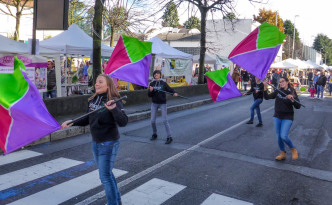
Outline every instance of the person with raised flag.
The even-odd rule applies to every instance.
[[[286,36],[286,35],[281,32],[278,27],[264,22],[258,27],[253,31],[234,48],[230,54],[228,58],[233,62],[249,72],[264,81],[266,75],[278,52],[282,43]]]
[[[231,98],[238,97],[242,95],[241,93],[232,79],[230,74],[230,70],[228,68],[224,68],[224,69],[208,72],[205,74],[207,81],[209,92],[214,103],[215,102],[226,100]]]
[[[298,98],[297,94],[294,88],[290,84],[288,78],[280,77],[279,84],[280,88],[276,90],[270,94],[268,94],[267,89],[267,83],[268,82],[264,81],[264,98],[267,100],[271,99],[275,99],[275,110],[273,120],[274,118],[274,124],[277,138],[280,151],[280,153],[275,159],[279,161],[286,159],[286,153],[285,144],[291,149],[292,155],[292,159],[294,160],[298,159],[298,152],[288,135],[294,119],[294,111],[293,107],[300,110],[301,105]]]
[[[250,106],[251,115],[250,120],[246,123],[249,124],[253,124],[254,116],[254,112],[256,109],[256,112],[259,122],[256,126],[257,127],[261,127],[263,126],[262,119],[260,111],[260,105],[263,101],[263,97],[264,85],[258,77],[255,77],[255,82],[253,82],[251,88],[247,93],[243,94],[243,96],[253,94],[254,101],[251,107]]]
[[[127,124],[128,118],[123,109],[124,108],[120,100],[113,105],[114,100],[120,98],[120,96],[111,78],[112,77],[102,74],[97,77],[95,87],[96,93],[89,98],[88,109],[88,113],[105,106],[105,109],[95,112],[74,123],[70,120],[64,122],[61,126],[62,129],[72,126],[83,126],[90,125],[90,130],[92,137],[92,149],[95,160],[99,170],[100,179],[104,187],[108,203],[108,205],[117,205],[121,204],[121,196],[117,186],[116,180],[112,171],[120,144],[119,140],[120,136],[117,126],[123,127]]]
[[[125,35],[121,35],[117,44],[113,52],[107,65],[105,70],[105,74],[117,79],[132,83],[141,86],[148,87],[149,83],[149,72],[151,61],[152,43],[150,42],[139,41],[137,38],[130,37]]]
[[[166,144],[170,144],[173,140],[171,133],[170,128],[167,117],[167,106],[166,93],[162,91],[165,91],[171,93],[174,97],[178,96],[178,95],[167,83],[162,80],[161,79],[161,71],[156,69],[153,73],[154,81],[150,83],[148,91],[148,96],[152,98],[151,111],[151,123],[153,131],[152,135],[151,140],[156,140],[157,138],[156,116],[159,107],[161,110],[163,121],[167,134],[167,139],[165,143]]]
[[[26,69],[22,61],[15,57],[14,60],[14,73],[0,73],[0,146],[5,155],[16,150],[55,131],[59,130],[60,126],[54,118],[49,113],[42,99],[38,90],[35,86],[29,79],[26,73]],[[21,135],[23,131],[25,135]]]

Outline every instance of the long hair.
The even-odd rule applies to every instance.
[[[280,80],[282,78],[283,79],[287,82],[288,86],[288,88],[290,88],[292,94],[295,98],[297,96],[296,92],[292,84],[290,83],[288,78],[286,77],[280,77]],[[280,89],[280,85],[279,83],[279,87]]]
[[[107,75],[103,74],[99,74],[101,75],[98,75],[98,77],[104,77],[106,79],[107,89],[107,96],[108,100],[114,99],[116,98],[120,98],[120,95],[116,88],[114,83],[111,77]],[[89,101],[93,100],[97,94],[96,92],[95,94],[91,96],[88,100]]]

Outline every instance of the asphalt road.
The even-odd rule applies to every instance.
[[[312,100],[305,96],[300,98],[306,107],[295,111],[295,119],[289,136],[299,151],[299,159],[292,162],[290,154],[284,162],[277,162],[273,159],[279,152],[273,124],[274,100],[264,101],[261,106],[264,127],[256,128],[257,118],[252,126],[244,123],[249,120],[249,108],[253,100],[252,95],[169,114],[169,120],[174,140],[172,144],[165,146],[166,134],[162,121],[158,117],[158,141],[149,141],[152,131],[149,120],[138,121],[121,128],[121,144],[114,170],[122,196],[123,204],[203,205],[236,204],[252,204],[275,205],[293,204],[328,205],[332,204],[332,143],[330,143],[332,134],[332,97],[321,100]],[[0,204],[107,204],[98,178],[91,151],[91,138],[88,134],[72,138],[32,147],[0,158]]]

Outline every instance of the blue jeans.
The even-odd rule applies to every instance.
[[[309,93],[309,89],[311,88],[311,84],[312,85],[315,83],[312,81],[308,81],[308,91]]]
[[[332,90],[332,84],[328,84],[329,86],[329,93],[331,96]]]
[[[294,146],[292,142],[288,136],[288,134],[293,122],[292,120],[281,119],[274,117],[274,124],[277,138],[279,147],[281,151],[285,151],[285,146],[284,144],[286,143],[290,149],[293,148],[294,148]]]
[[[153,131],[153,134],[157,134],[156,121],[156,117],[158,109],[159,107],[161,110],[161,112],[163,120],[164,125],[167,133],[167,137],[171,137],[171,133],[169,124],[167,118],[167,105],[165,104],[158,104],[152,103],[151,108],[151,123]]]
[[[116,180],[112,171],[117,153],[119,148],[120,143],[119,139],[115,141],[108,141],[100,143],[98,143],[94,141],[92,143],[92,149],[95,160],[99,170],[99,176],[102,184],[103,184],[108,203],[106,204],[111,205],[119,205],[121,202],[121,196],[118,189]]]
[[[251,114],[250,122],[251,121],[255,120],[254,119],[254,110],[256,110],[257,116],[260,124],[261,122],[262,124],[262,120],[260,111],[260,107],[259,107],[260,105],[263,101],[263,99],[256,99],[250,108]]]
[[[317,97],[318,99],[321,93],[321,98],[323,98],[324,87],[320,85],[318,85],[317,88]]]
[[[43,94],[43,99],[52,98],[56,98],[57,94],[56,90],[53,90],[45,92]]]

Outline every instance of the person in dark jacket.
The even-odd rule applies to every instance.
[[[92,137],[92,147],[94,158],[98,166],[100,179],[104,187],[108,203],[108,205],[118,205],[122,204],[120,195],[114,175],[112,171],[120,143],[119,139],[120,137],[117,125],[121,127],[125,126],[129,120],[123,109],[123,104],[119,101],[115,104],[111,105],[115,99],[121,98],[112,80],[109,76],[103,74],[98,76],[95,86],[96,93],[91,97],[89,98],[88,109],[88,113],[104,106],[105,108],[86,117],[76,123],[70,124],[71,120],[64,122],[61,126],[62,129],[67,128],[73,125],[76,126],[85,126],[89,124]]]
[[[317,82],[317,98],[318,100],[321,93],[321,99],[323,99],[323,95],[325,86],[326,86],[327,78],[325,75],[325,74],[324,70],[323,70],[320,75]]]
[[[307,76],[308,80],[308,88],[311,88],[311,85],[315,84],[313,83],[314,75],[311,69]]]
[[[264,98],[267,100],[271,99],[275,99],[274,125],[278,141],[279,149],[280,149],[280,153],[275,159],[279,161],[286,159],[286,155],[285,142],[291,150],[292,154],[292,159],[294,160],[298,159],[298,153],[296,149],[288,135],[290,129],[292,125],[294,118],[294,111],[293,107],[298,109],[302,106],[293,99],[299,101],[297,94],[294,88],[290,84],[288,78],[280,77],[279,81],[280,91],[276,90],[270,94],[268,94],[267,89],[267,82],[264,82]],[[284,94],[280,93],[281,90]]]
[[[245,69],[242,73],[242,77],[244,86],[244,90],[247,91],[247,89],[249,78],[249,74]]]
[[[47,66],[47,91],[43,93],[43,99],[50,98],[56,98],[57,91],[56,90],[56,75],[54,66],[54,62],[50,61],[48,61]]]
[[[165,91],[171,93],[172,93],[173,96],[177,96],[177,93],[165,82],[160,79],[161,78],[161,74],[160,70],[155,70],[153,73],[154,81],[150,83],[148,91],[148,96],[152,98],[151,111],[151,123],[153,131],[153,136],[152,134],[151,140],[153,140],[157,139],[156,117],[158,109],[159,107],[161,110],[162,116],[165,127],[167,134],[167,139],[165,143],[166,144],[170,144],[173,140],[172,136],[171,135],[170,127],[167,118],[167,110],[166,97],[166,93],[161,91]]]
[[[264,86],[260,79],[257,77],[255,77],[255,82],[253,82],[251,88],[247,93],[243,94],[244,96],[253,94],[254,100],[254,102],[250,108],[251,114],[250,120],[246,123],[249,124],[253,124],[254,116],[254,110],[256,110],[257,115],[259,122],[256,126],[257,127],[261,127],[263,126],[262,119],[260,111],[260,105],[263,101],[263,94]]]

